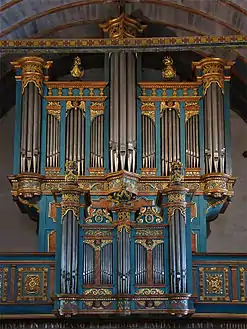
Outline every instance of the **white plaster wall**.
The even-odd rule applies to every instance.
[[[211,223],[211,233],[208,239],[208,244],[207,251],[212,252],[242,252],[247,253],[247,159],[242,156],[243,151],[247,151],[247,125],[235,112],[231,112],[231,140],[233,175],[238,177],[234,187],[235,195],[230,205],[224,214],[220,214],[216,220]]]
[[[12,199],[11,192],[11,186],[7,178],[8,175],[12,173],[13,163],[14,127],[14,118],[15,112],[13,107],[4,118],[0,120],[0,252],[20,252],[37,251],[37,246],[36,223],[30,220],[27,215],[21,213],[18,207]]]
[[[238,116],[232,111],[231,117],[232,152],[233,158],[233,175],[238,177],[235,187],[235,196],[232,203],[228,208],[225,213],[220,215],[217,220],[211,223],[211,233],[208,240],[208,251],[213,252],[247,252],[247,159],[242,156],[243,151],[247,149],[247,124]],[[14,123],[14,108],[0,121],[0,252],[15,251],[37,251],[36,223],[30,220],[27,215],[21,213],[18,207],[12,200],[10,185],[8,181],[7,176],[12,173],[13,159]]]

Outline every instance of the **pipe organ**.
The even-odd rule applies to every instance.
[[[217,58],[206,58],[192,65],[195,77],[194,81],[183,82],[172,80],[176,73],[172,60],[166,57],[162,82],[142,81],[142,57],[140,53],[116,51],[105,57],[106,76],[102,76],[102,81],[85,81],[80,71],[78,58],[72,72],[71,81],[48,81],[48,70],[53,65],[40,57],[23,57],[19,61],[12,63],[16,70],[16,107],[14,172],[9,178],[12,185],[12,194],[19,206],[39,221],[38,237],[40,253],[55,251],[56,266],[55,285],[53,297],[55,312],[60,315],[89,314],[140,314],[144,312],[169,314],[183,316],[194,312],[192,267],[192,252],[206,252],[207,223],[223,211],[233,194],[234,179],[231,175],[229,124],[229,92],[230,68],[233,64]],[[134,20],[121,16],[114,24],[124,25],[123,33],[130,33],[125,24],[133,30],[136,24]],[[114,36],[117,29],[110,30],[109,25],[106,30]]]

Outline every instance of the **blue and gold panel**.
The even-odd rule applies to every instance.
[[[7,297],[8,279],[8,268],[6,267],[1,267],[0,270],[0,302],[5,302],[7,301]]]
[[[110,214],[106,209],[98,208],[94,208],[91,206],[89,206],[87,210],[88,214],[89,215],[85,218],[85,222],[87,223],[94,224],[108,224],[112,222],[112,218]]]
[[[229,290],[229,267],[200,267],[199,270],[200,276],[199,281],[200,279],[200,301],[212,301],[210,302],[219,301],[230,301]]]
[[[241,267],[240,270],[240,297],[241,301],[246,302],[247,302],[247,267]]]
[[[48,267],[20,267],[17,269],[18,273],[17,294],[16,301],[46,301],[49,299],[48,294],[48,271],[49,271]]]
[[[139,224],[156,224],[163,223],[163,219],[161,215],[160,214],[160,210],[158,207],[154,206],[149,206],[151,207],[144,207],[140,208],[140,211],[138,217],[136,218],[136,222]]]

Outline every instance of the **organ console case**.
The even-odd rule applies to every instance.
[[[13,308],[13,302],[27,304],[25,313],[38,306],[36,313],[53,313],[58,316],[93,315],[139,315],[147,313],[181,317],[204,312],[228,313],[231,306],[236,313],[245,313],[247,298],[247,259],[237,255],[232,258],[206,254],[207,224],[225,210],[233,195],[234,178],[231,171],[229,123],[229,95],[230,69],[233,63],[217,58],[207,58],[191,64],[195,81],[181,82],[176,80],[176,69],[171,58],[164,59],[165,68],[161,73],[164,79],[160,82],[148,82],[141,79],[142,63],[140,54],[133,51],[125,52],[114,52],[105,57],[105,66],[109,72],[99,81],[86,81],[79,67],[80,59],[75,61],[76,68],[71,70],[77,74],[69,81],[49,81],[49,70],[54,64],[39,57],[25,56],[12,64],[16,71],[16,109],[14,165],[13,174],[9,176],[13,197],[21,209],[38,222],[38,260],[13,258],[11,264],[3,259],[0,265],[0,293],[1,301],[8,313],[19,312]],[[122,17],[121,22],[129,23]]]

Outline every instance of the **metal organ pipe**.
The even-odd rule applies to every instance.
[[[189,168],[198,168],[199,166],[199,146],[198,125],[198,116],[197,114],[192,116],[186,121],[185,127],[186,131],[186,167]]]
[[[91,127],[91,167],[99,168],[97,167],[103,167],[103,152],[104,148],[103,133],[103,115],[98,115],[92,120]]]
[[[78,171],[78,175],[84,175],[84,133],[85,121],[84,114],[80,108],[72,108],[67,115],[66,122],[66,161],[74,161],[77,163]]]
[[[204,123],[205,131],[205,165],[206,173],[219,172],[225,172],[225,157],[224,124],[224,118],[223,95],[221,89],[216,82],[212,82],[208,88],[204,98],[205,106],[205,119]]]
[[[135,58],[133,53],[119,53],[121,54],[113,53],[111,55],[111,72],[110,119],[110,165],[111,173],[120,170],[126,170],[135,172],[136,140],[136,107],[135,103],[136,99],[135,62]]]
[[[180,159],[180,126],[179,117],[175,109],[167,109],[163,110],[161,117],[161,129],[162,133],[161,146],[161,174],[164,176],[168,176],[170,171],[170,165],[171,163]]]

